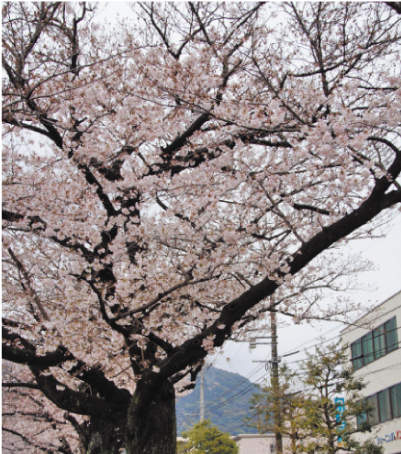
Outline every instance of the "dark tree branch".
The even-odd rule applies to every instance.
[[[21,388],[40,389],[38,385],[33,383],[12,382],[10,383],[5,382],[7,383],[2,383],[2,387],[9,388]]]
[[[322,209],[311,206],[304,204],[302,204],[294,203],[293,206],[295,209],[300,210],[306,210],[315,212],[319,214],[330,215],[330,212],[324,209]]]
[[[61,363],[74,359],[71,355],[66,352],[58,350],[46,354],[42,356],[38,356],[34,353],[17,347],[13,347],[5,343],[2,344],[3,359],[16,363],[23,364],[34,365],[44,367],[53,367],[61,364]]]
[[[67,351],[65,347],[59,346],[55,352],[50,352],[41,356],[37,356],[35,347],[28,341],[17,334],[11,333],[3,326],[2,331],[3,338],[7,342],[2,345],[3,353],[3,359],[17,363],[43,369],[60,365],[64,362],[76,360],[73,354]],[[68,372],[73,376],[77,375],[80,380],[90,385],[93,389],[97,390],[102,397],[115,403],[121,404],[126,403],[130,396],[129,392],[123,389],[118,388],[114,383],[106,378],[100,369],[90,368],[82,361],[78,360],[76,366]],[[3,383],[3,386],[18,387],[29,387],[39,389],[44,392],[41,386],[22,383]],[[16,343],[21,344],[24,348],[13,346]]]
[[[17,363],[41,367],[54,367],[66,361],[73,360],[74,356],[63,347],[59,347],[53,352],[49,352],[39,357],[36,353],[36,348],[28,341],[17,334],[9,332],[3,325],[2,330],[2,336],[5,341],[2,345],[3,359]],[[22,345],[23,348],[15,345]]]
[[[60,6],[61,2],[56,2],[53,4],[45,5],[41,6],[41,13],[37,21],[36,25],[36,29],[31,38],[23,53],[23,60],[25,60],[35,45],[37,43],[42,32],[46,26],[52,19],[58,7]],[[50,13],[48,16],[48,12]]]
[[[130,400],[130,394],[127,390],[118,388],[113,382],[107,379],[101,370],[93,367],[89,369],[83,361],[78,360],[76,365],[69,372],[72,376],[76,375],[81,380],[90,385],[91,387],[99,392],[100,396],[107,400],[116,404],[124,405]]]
[[[120,325],[116,323],[115,319],[110,319],[106,312],[107,305],[101,293],[93,281],[89,281],[81,278],[82,277],[76,276],[88,284],[96,295],[97,296],[101,313],[104,320],[111,328],[115,330],[121,334],[125,337],[129,336],[130,332],[126,329]]]
[[[104,191],[102,186],[93,174],[88,166],[83,164],[78,164],[78,168],[82,171],[88,183],[97,187],[96,192],[106,211],[109,217],[113,217],[118,214],[108,196]]]
[[[157,336],[153,333],[149,333],[148,338],[150,341],[154,343],[161,348],[169,355],[171,355],[175,353],[176,349],[171,344],[166,341],[163,340]]]
[[[289,142],[285,141],[270,141],[256,137],[255,135],[249,134],[245,134],[239,136],[241,140],[245,143],[270,147],[291,148],[293,148],[291,144]]]
[[[35,132],[45,136],[50,139],[54,141],[54,135],[51,134],[48,130],[49,129],[42,129],[38,127],[31,125],[25,123],[18,120],[7,115],[7,112],[3,112],[2,121],[9,124],[20,127],[20,128]]]
[[[62,137],[54,125],[54,121],[48,118],[47,114],[40,109],[34,101],[29,97],[33,94],[32,92],[26,96],[26,103],[30,110],[34,113],[41,124],[45,127],[48,132],[47,137],[51,139],[55,144],[58,148],[63,149],[63,141]]]
[[[401,2],[385,2],[385,3],[399,14],[401,15]]]
[[[116,317],[112,319],[108,318],[107,322],[113,322],[135,314],[141,312],[145,313],[158,303],[161,300],[173,292],[190,284],[190,279],[186,279],[182,283],[177,284],[164,292],[160,293],[152,300],[148,303],[144,305],[139,308],[129,311]],[[199,282],[195,282],[191,284],[197,283]]]
[[[23,85],[23,81],[20,76],[16,73],[15,72],[5,58],[3,53],[2,58],[2,64],[11,82],[14,87],[18,88]],[[3,122],[4,120],[4,116],[5,112],[3,112]]]
[[[25,324],[18,322],[14,320],[8,319],[3,317],[2,320],[2,324],[5,326],[7,326],[29,330],[29,326]]]
[[[400,156],[401,152],[393,143],[388,140],[384,138],[374,136],[370,136],[367,140],[373,141],[380,142],[386,145],[392,149],[398,156],[399,154]]]
[[[72,390],[51,375],[46,375],[42,372],[49,373],[45,369],[33,366],[29,366],[41,390],[45,395],[49,399],[58,407],[66,411],[78,414],[92,416],[102,419],[109,420],[118,417],[119,413],[124,411],[127,407],[129,403],[128,401],[116,403],[95,397],[89,394]]]
[[[279,286],[276,280],[267,277],[240,296],[225,306],[220,317],[211,326],[195,337],[185,342],[177,348],[177,352],[173,357],[163,361],[161,365],[161,375],[167,377],[171,376],[190,365],[205,357],[207,353],[202,346],[202,342],[207,336],[214,335],[214,346],[219,348],[229,336],[233,325],[244,316],[247,311],[266,298],[274,293]],[[289,262],[290,268],[290,274],[294,275],[304,268],[307,264],[332,245],[361,227],[365,225],[384,210],[396,204],[401,202],[401,190],[393,191],[387,194],[385,193],[392,183],[385,176],[378,180],[369,198],[358,208],[327,227],[303,244],[293,256],[293,260]],[[392,164],[387,172],[395,178],[401,173],[401,156],[397,155]],[[280,278],[284,277],[284,273],[279,269],[276,274]],[[224,325],[224,329],[218,329],[219,325]]]
[[[22,220],[24,217],[23,215],[16,213],[11,212],[3,209],[2,212],[2,220],[10,222],[13,222]]]
[[[7,210],[2,210],[2,219],[9,222],[18,222],[22,220],[26,217],[29,221],[28,226],[33,228],[32,231],[45,230],[48,224],[38,216],[27,216],[17,213],[11,212]],[[96,251],[91,251],[81,244],[76,242],[75,243],[71,242],[73,238],[68,237],[62,240],[61,240],[55,236],[52,236],[48,238],[52,240],[56,243],[68,249],[77,250],[81,251],[83,256],[87,261],[88,263],[92,263],[94,259],[100,255]],[[110,241],[110,240],[114,238],[115,234],[112,230],[107,233],[103,232],[103,236],[105,241],[98,246],[97,245],[97,249],[105,248]],[[41,227],[32,227],[35,224],[41,224]]]
[[[210,115],[207,113],[203,113],[197,118],[187,130],[174,140],[171,144],[166,147],[161,148],[163,153],[162,157],[166,159],[171,159],[176,151],[177,151],[183,147],[188,139],[206,123],[210,119]]]

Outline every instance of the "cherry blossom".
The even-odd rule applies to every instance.
[[[96,7],[86,3],[39,2],[3,4],[3,358],[19,365],[21,377],[28,376],[43,412],[55,411],[58,428],[62,411],[74,418],[66,430],[75,430],[77,441],[67,447],[61,439],[47,448],[47,452],[88,452],[115,453],[124,448],[127,453],[175,453],[174,397],[191,389],[208,353],[230,339],[245,340],[251,330],[269,329],[266,314],[274,310],[296,322],[333,317],[343,320],[354,307],[348,300],[334,297],[333,305],[322,304],[327,292],[341,289],[347,279],[367,266],[356,259],[345,263],[335,249],[342,242],[369,235],[395,214],[401,200],[400,173],[400,16],[395,3],[139,3],[132,6],[136,19],[110,27],[96,22]],[[36,449],[44,451],[44,441],[24,434]]]

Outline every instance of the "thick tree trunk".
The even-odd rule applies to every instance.
[[[128,410],[116,413],[108,419],[103,418],[91,417],[89,425],[84,429],[85,433],[83,444],[83,449],[86,454],[119,454],[123,447],[125,454],[176,454],[176,432],[175,393],[174,388],[169,380],[158,380],[154,374],[151,379],[144,377],[138,381],[136,390],[128,405]]]
[[[89,430],[90,434],[86,451],[87,454],[118,454],[123,444],[123,434],[121,428],[120,430],[121,424],[116,420],[107,422],[98,418],[92,417],[90,423]]]
[[[155,383],[143,377],[138,383],[133,397],[128,410],[128,415],[126,424],[124,445],[127,454],[176,454],[176,426],[175,403],[175,393],[174,388],[170,381],[166,380],[161,382]]]

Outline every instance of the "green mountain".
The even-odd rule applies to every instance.
[[[259,387],[240,375],[212,367],[204,371],[204,389],[205,411],[205,419],[209,419],[223,431],[228,432],[232,435],[257,433],[257,429],[244,426],[243,419],[248,413],[248,402],[253,393],[258,391]],[[176,405],[177,421],[177,432],[179,436],[186,430],[199,421],[200,417],[200,374],[199,374],[195,388],[191,393],[186,396],[179,398]]]

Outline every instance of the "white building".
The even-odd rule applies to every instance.
[[[239,449],[239,454],[276,454],[276,446],[275,435],[271,433],[267,434],[241,434],[236,436],[230,437],[236,442]],[[289,441],[288,437],[283,437],[283,448],[284,452],[288,452],[287,449],[289,445]]]
[[[374,414],[370,419],[373,426],[372,433],[367,433],[355,435],[361,442],[369,438],[374,439],[378,445],[383,445],[385,454],[401,454],[401,350],[400,346],[401,334],[401,291],[400,291],[364,316],[342,331],[342,341],[350,345],[349,353],[355,372],[355,377],[361,377],[367,385],[362,392],[363,396],[374,405]]]

